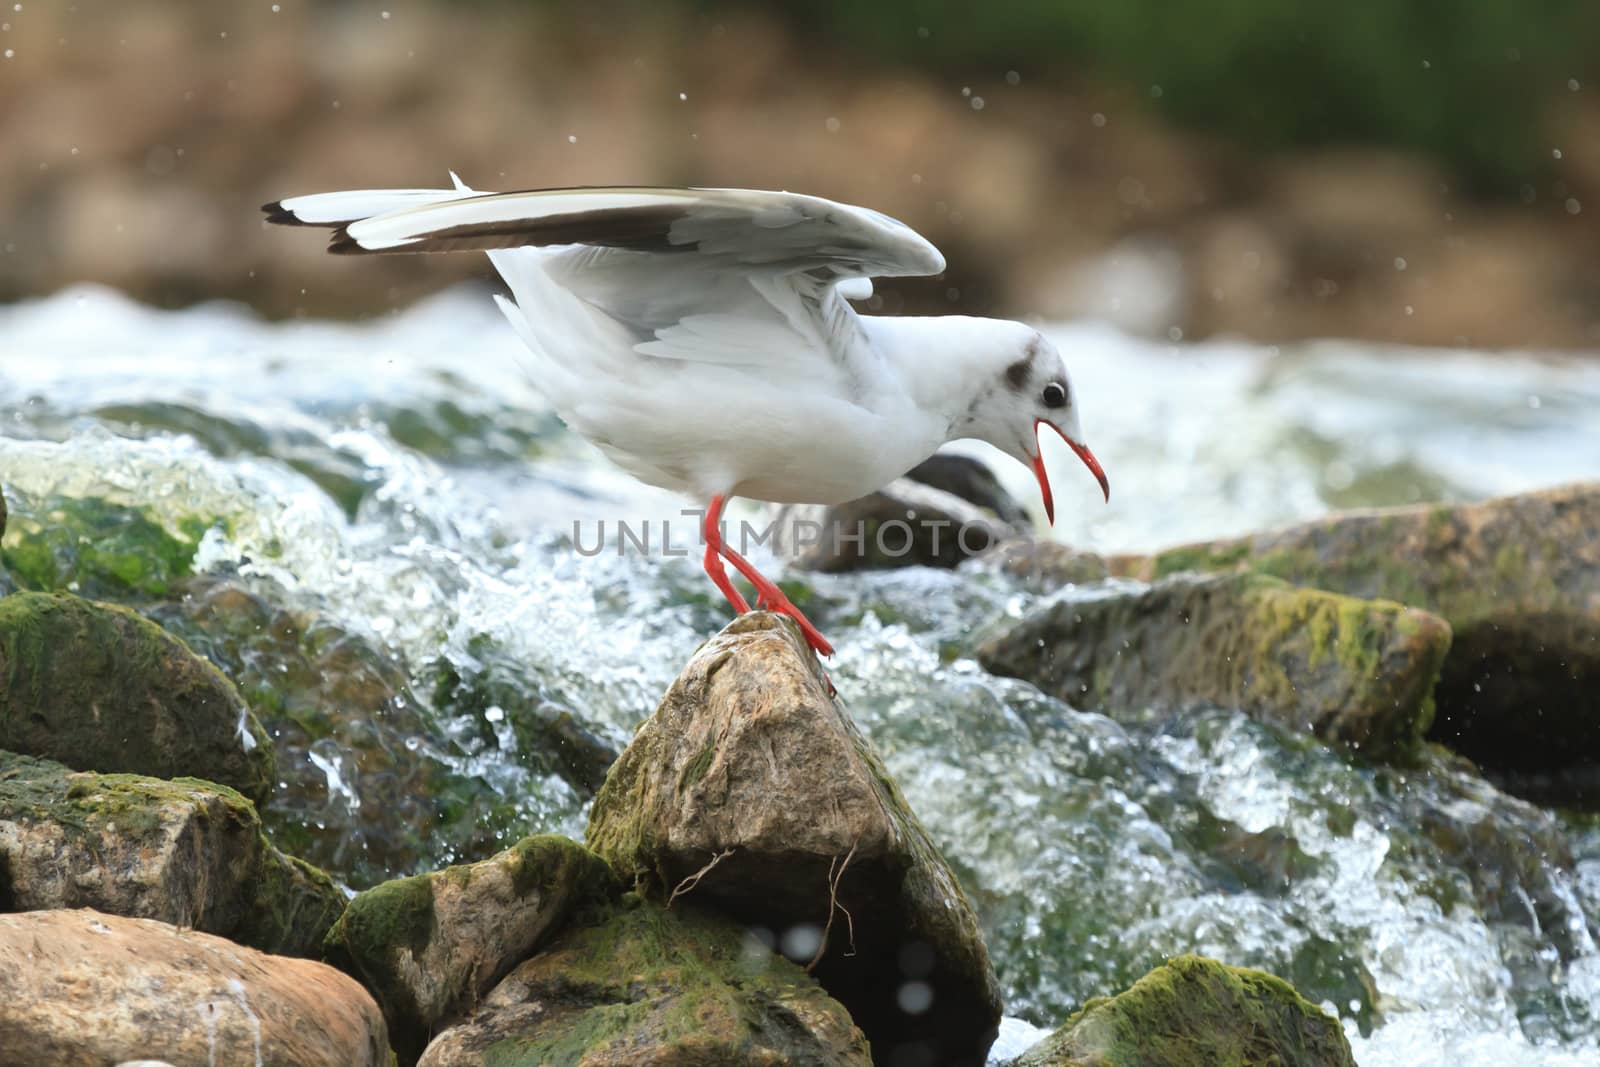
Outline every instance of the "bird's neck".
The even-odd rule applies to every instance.
[[[979,393],[1000,379],[1008,361],[1014,360],[1018,345],[1006,343],[1022,325],[1009,321],[961,316],[899,317],[863,317],[870,340],[897,377],[904,394],[915,407],[939,418],[945,424],[944,440],[953,440],[972,435],[970,422]]]

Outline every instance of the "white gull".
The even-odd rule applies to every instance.
[[[751,609],[724,570],[724,559],[755,586],[758,606],[793,616],[816,652],[831,655],[832,647],[780,590],[723,540],[719,514],[734,495],[779,503],[838,504],[878,490],[954,439],[986,440],[1034,470],[1052,523],[1053,499],[1038,445],[1039,427],[1052,428],[1079,455],[1109,496],[1107,478],[1081,436],[1076,398],[1059,351],[1038,331],[1020,322],[963,316],[895,317],[860,315],[848,301],[871,297],[873,277],[933,275],[944,271],[945,259],[932,244],[904,224],[872,210],[794,193],[730,189],[582,188],[493,193],[472,190],[455,177],[455,189],[347,191],[289,198],[265,206],[269,222],[334,228],[331,252],[347,254],[486,251],[515,300],[495,299],[531,352],[534,381],[566,424],[639,480],[704,500],[705,570],[738,613]]]

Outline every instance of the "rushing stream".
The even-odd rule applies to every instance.
[[[581,835],[587,806],[580,776],[551,756],[550,730],[573,729],[600,749],[620,746],[727,610],[690,555],[618,551],[615,523],[674,522],[673,548],[689,544],[682,500],[635,484],[559,427],[519,368],[517,341],[479,290],[458,291],[369,324],[263,323],[233,306],[156,313],[98,289],[0,309],[0,473],[13,514],[5,545],[40,536],[85,566],[78,591],[128,601],[213,656],[239,684],[277,740],[282,788],[266,812],[275,839],[355,886],[488,852],[531,831]],[[1039,598],[997,573],[908,570],[845,576],[794,576],[808,612],[840,650],[829,670],[850,712],[873,739],[980,908],[1012,1016],[1053,1027],[1090,996],[1118,991],[1167,956],[1189,950],[1275,971],[1342,1017],[1363,1067],[1593,1065],[1600,1049],[1600,828],[1513,800],[1446,761],[1411,774],[1358,765],[1314,743],[1286,737],[1226,710],[1142,728],[1075,711],[1024,683],[986,676],[969,657],[978,636]],[[1476,498],[1600,475],[1600,363],[1319,345],[1276,351],[1236,344],[1157,346],[1077,324],[1052,331],[1074,375],[1087,435],[1113,481],[1109,508],[1065,447],[1050,453],[1064,541],[1108,551],[1141,550],[1359,506]],[[1030,474],[998,457],[1001,476],[1037,512]],[[168,575],[154,566],[151,543],[175,549]],[[590,556],[603,520],[609,547]]]

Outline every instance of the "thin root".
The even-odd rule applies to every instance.
[[[856,949],[854,934],[853,917],[847,908],[837,902],[838,889],[846,870],[856,851],[856,845],[853,845],[840,864],[836,856],[831,862],[829,874],[830,904],[827,922],[822,933],[821,942],[813,958],[805,968],[806,973],[811,973],[821,961],[827,950],[835,911],[843,912],[846,918],[849,941],[849,950],[843,954],[847,957],[855,955]]]
[[[678,897],[691,891],[699,884],[700,880],[724,859],[733,854],[735,850],[730,848],[715,855],[707,864],[697,871],[683,879],[672,891],[667,902],[666,906],[669,910],[673,903]]]

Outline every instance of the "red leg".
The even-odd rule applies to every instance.
[[[707,574],[733,607],[738,614],[750,612],[749,605],[727,576],[720,554],[724,548],[719,525],[720,513],[724,504],[724,496],[713,496],[706,510],[703,522],[703,536],[706,546],[704,568]]]
[[[758,606],[787,615],[797,622],[810,647],[823,656],[832,656],[834,649],[820,632],[787,597],[778,586],[760,573],[750,562],[724,543],[720,545],[721,554],[748,580],[756,587]]]

